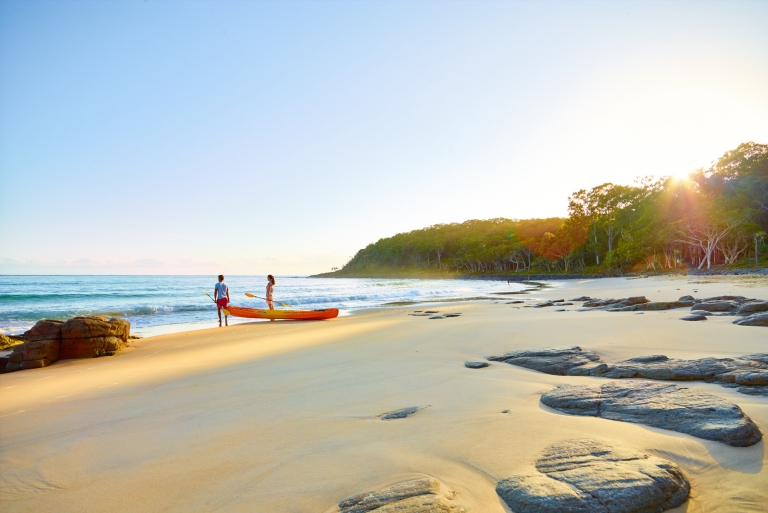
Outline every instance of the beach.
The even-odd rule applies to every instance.
[[[420,476],[432,476],[456,492],[453,500],[468,511],[494,513],[510,511],[494,490],[498,480],[535,471],[534,462],[549,445],[567,440],[588,438],[669,460],[681,468],[691,485],[690,499],[670,512],[768,512],[768,475],[765,441],[744,448],[648,425],[564,414],[540,403],[541,395],[559,385],[600,385],[609,380],[590,376],[557,376],[497,361],[482,369],[468,369],[463,364],[516,350],[580,346],[611,362],[651,354],[683,359],[736,357],[768,351],[768,328],[732,325],[733,317],[710,317],[704,322],[682,322],[689,309],[637,312],[577,311],[578,305],[556,308],[524,308],[534,300],[644,296],[653,301],[673,301],[688,294],[697,297],[736,295],[768,300],[768,280],[764,277],[677,277],[661,278],[617,278],[559,282],[552,287],[490,301],[431,303],[364,309],[331,321],[254,323],[135,339],[118,356],[57,362],[50,367],[0,375],[0,509],[9,512],[231,511],[286,512],[331,512],[344,498]],[[750,396],[714,383],[692,381],[681,384],[737,404],[765,435],[768,431],[768,397]],[[421,408],[405,418],[382,420],[381,414],[409,407]],[[462,315],[436,319],[412,315],[417,309]]]

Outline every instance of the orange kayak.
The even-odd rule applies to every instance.
[[[321,320],[334,318],[338,316],[339,310],[334,308],[315,310],[270,310],[241,307],[229,305],[227,308],[229,314],[235,317],[251,318],[272,319],[301,320]]]

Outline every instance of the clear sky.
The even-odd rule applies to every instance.
[[[744,141],[768,142],[768,1],[687,2],[471,1],[196,2],[146,1],[0,1],[0,273],[304,274],[343,265],[358,249],[383,237],[433,224],[496,217],[520,218],[565,216],[570,193],[606,182],[629,184],[638,176],[682,173],[705,165]]]

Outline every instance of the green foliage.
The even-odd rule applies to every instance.
[[[502,218],[436,225],[382,239],[360,251],[338,274],[425,272],[437,273],[614,271],[622,269],[651,270],[674,269],[685,266],[710,267],[714,265],[762,265],[768,253],[768,146],[749,142],[727,152],[707,170],[698,170],[687,179],[641,179],[635,187],[606,183],[588,190],[579,190],[569,197],[569,218],[514,220]]]

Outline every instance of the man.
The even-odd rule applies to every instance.
[[[218,283],[215,284],[214,297],[217,306],[217,310],[219,321],[219,327],[221,327],[221,312],[222,308],[226,309],[229,301],[229,292],[228,287],[224,281],[224,275],[218,275]],[[225,316],[225,326],[228,326],[228,321],[226,313]]]

